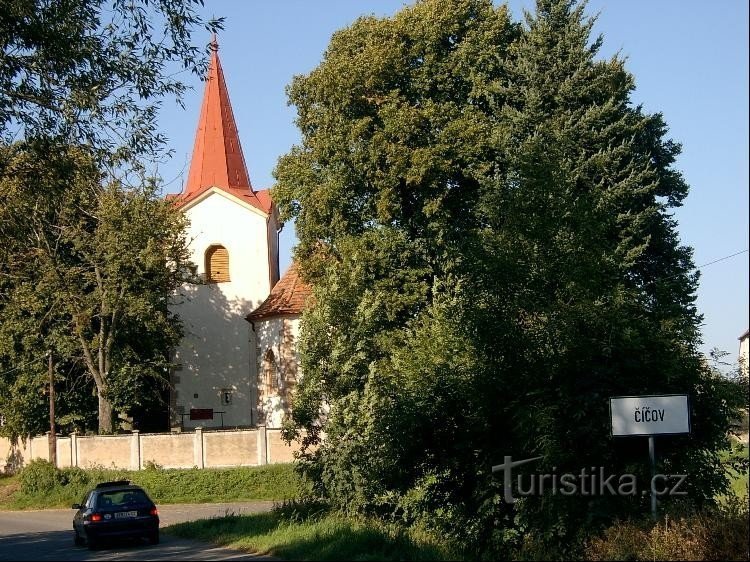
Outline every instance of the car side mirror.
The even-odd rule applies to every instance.
[[[72,509],[78,510],[81,509],[82,506],[79,504],[77,503],[72,505]]]

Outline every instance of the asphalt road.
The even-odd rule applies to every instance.
[[[85,547],[73,546],[72,520],[73,510],[55,510],[39,511],[0,511],[0,560],[63,560],[67,561],[80,560],[251,560],[269,559],[229,549],[216,547],[206,543],[177,538],[161,533],[161,544],[154,546],[149,545],[144,541],[124,541],[104,546],[101,550],[90,551]],[[273,502],[241,502],[243,503],[162,505],[158,507],[162,527],[176,523],[232,514],[261,512],[270,510]]]

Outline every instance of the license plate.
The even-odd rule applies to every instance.
[[[128,518],[132,518],[137,517],[138,513],[137,511],[130,511],[126,512],[118,512],[114,514],[115,518],[117,519]]]

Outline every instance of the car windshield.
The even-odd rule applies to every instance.
[[[123,490],[100,492],[97,504],[99,508],[115,508],[126,507],[131,505],[146,504],[150,503],[148,498],[142,490],[133,489]]]

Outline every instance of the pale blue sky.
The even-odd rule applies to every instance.
[[[637,88],[632,99],[652,112],[661,111],[670,127],[670,136],[684,146],[677,164],[692,188],[685,205],[676,212],[682,242],[695,248],[695,264],[701,265],[748,248],[748,4],[742,0],[590,0],[587,13],[600,13],[595,31],[604,35],[603,57],[619,52],[627,58],[627,68],[635,75]],[[294,123],[294,109],[286,105],[285,87],[294,75],[308,72],[318,64],[332,33],[364,14],[389,15],[407,3],[400,0],[319,0],[287,0],[267,1],[208,0],[203,14],[226,17],[225,30],[219,35],[220,53],[252,183],[257,190],[273,185],[272,171],[278,158],[300,139]],[[738,336],[748,328],[748,253],[703,268],[697,306],[705,316],[703,350],[718,347],[737,355]],[[170,193],[179,191],[185,178],[202,96],[202,85],[197,78],[186,77],[196,89],[186,95],[184,111],[173,105],[164,109],[160,122],[162,131],[169,137],[174,158],[159,168]],[[290,224],[282,231],[282,270],[289,264],[294,235]],[[517,16],[524,7],[533,7],[533,0],[514,0],[509,3]]]

